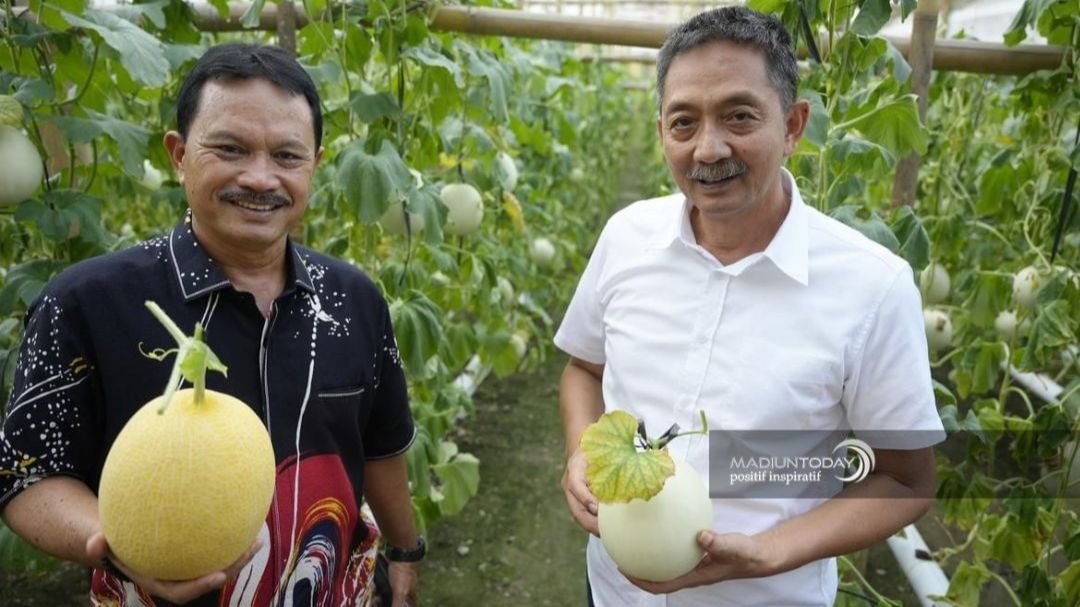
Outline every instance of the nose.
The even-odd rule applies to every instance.
[[[706,123],[703,127],[695,144],[694,153],[694,161],[699,164],[712,164],[731,156],[732,152],[728,142],[727,131],[718,125]]]
[[[276,163],[267,154],[257,153],[252,155],[249,161],[243,169],[237,179],[237,185],[255,192],[266,192],[278,190],[280,183],[278,176]]]

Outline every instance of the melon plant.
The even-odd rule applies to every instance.
[[[37,188],[43,176],[42,160],[36,146],[16,127],[21,123],[23,113],[21,104],[10,96],[0,96],[0,207],[13,205],[21,202],[32,195]]]
[[[448,210],[447,220],[443,230],[447,233],[454,235],[469,235],[478,229],[483,217],[483,205],[480,193],[470,184],[445,184],[440,193],[441,200]]]
[[[597,518],[601,541],[610,556],[624,573],[647,581],[667,581],[688,573],[698,564],[705,553],[697,541],[698,532],[712,527],[712,505],[705,481],[687,462],[673,460],[666,447],[678,435],[678,427],[674,426],[658,439],[650,440],[637,420],[626,411],[612,411],[587,428],[581,439],[581,446],[587,462],[586,476],[589,486],[599,503]],[[702,414],[703,429],[692,434],[707,432]]]
[[[387,234],[398,235],[403,234],[407,231],[413,234],[423,231],[425,224],[424,217],[420,214],[406,211],[405,201],[391,203],[379,220],[380,225]],[[408,217],[408,222],[406,222],[406,213]]]
[[[114,556],[139,575],[165,580],[187,580],[227,568],[243,555],[256,538],[269,510],[275,483],[275,459],[269,435],[259,417],[248,405],[229,395],[204,388],[207,369],[226,373],[226,368],[204,342],[202,325],[196,325],[193,338],[188,336],[153,301],[146,304],[178,343],[178,348],[146,354],[160,361],[173,352],[178,354],[164,394],[141,407],[124,426],[109,451],[99,484],[99,512],[103,530]],[[181,376],[193,384],[192,388],[178,389]]]

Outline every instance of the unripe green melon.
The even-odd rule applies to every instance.
[[[99,488],[99,509],[102,526],[111,550],[121,562],[140,574],[163,580],[189,580],[230,566],[250,547],[262,527],[272,499],[276,475],[274,454],[268,432],[257,415],[243,402],[226,394],[207,390],[202,404],[194,403],[194,389],[177,390],[169,407],[159,415],[161,396],[146,404],[128,421],[113,444],[104,465]]]

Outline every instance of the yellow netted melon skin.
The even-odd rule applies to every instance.
[[[144,405],[126,424],[112,446],[106,460],[99,487],[99,511],[104,534],[116,558],[141,575],[164,580],[187,580],[226,568],[243,554],[256,538],[269,509],[275,485],[275,460],[269,435],[258,416],[242,401],[223,393],[207,390],[203,404],[194,404],[194,389],[178,390],[166,411],[159,415],[160,397]]]

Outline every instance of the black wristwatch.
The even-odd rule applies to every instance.
[[[416,546],[409,548],[402,548],[387,544],[386,553],[387,559],[392,562],[418,562],[422,560],[426,553],[426,543],[423,536],[419,536]]]

